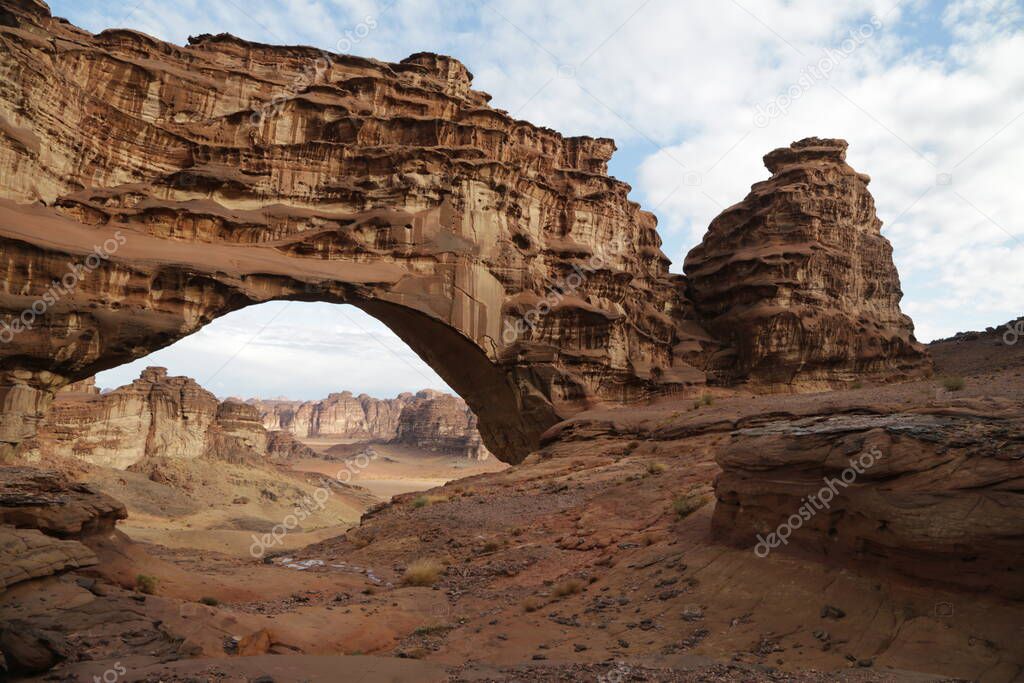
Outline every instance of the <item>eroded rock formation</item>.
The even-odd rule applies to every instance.
[[[846,141],[809,138],[769,153],[763,158],[772,177],[755,185],[744,200],[724,211],[712,222],[703,240],[686,258],[687,289],[698,319],[726,347],[713,358],[708,369],[716,379],[727,383],[741,381],[777,390],[842,387],[858,379],[894,380],[926,375],[930,368],[923,346],[913,338],[913,324],[898,308],[902,293],[889,241],[882,236],[872,196],[867,188],[870,179],[845,163]]]
[[[70,482],[58,473],[23,467],[0,467],[0,593],[15,583],[96,564],[96,554],[79,541],[85,536],[112,531],[117,521],[127,516],[125,508],[121,503],[85,484]]]
[[[424,390],[409,399],[400,416],[394,441],[433,451],[461,454],[474,459],[485,459],[488,453],[478,432],[476,416],[467,407],[464,402],[456,397],[436,391]]]
[[[1018,490],[1024,456],[1024,411],[1006,399],[999,401],[962,400],[948,406],[910,412],[851,413],[801,418],[764,419],[736,431],[715,458],[724,471],[715,484],[718,499],[712,524],[721,538],[752,547],[762,557],[777,549],[802,548],[839,562],[861,561],[921,579],[1024,599],[1024,582],[1018,569],[1024,561],[1024,501]]]
[[[357,396],[348,391],[329,394],[327,398],[317,401],[297,401],[285,400],[251,401],[261,413],[264,426],[268,429],[286,430],[300,437],[328,436],[357,440],[392,440],[397,433],[399,417],[408,399],[413,394],[403,394],[393,399],[377,399],[364,394]]]
[[[95,465],[125,469],[146,460],[209,457],[231,461],[264,459],[271,455],[269,445],[270,437],[255,406],[233,400],[221,401],[190,378],[168,376],[166,368],[151,367],[144,370],[137,381],[100,395],[91,382],[70,386],[87,391],[61,391],[51,405],[36,436],[22,445],[21,450],[29,459],[54,456],[77,457]],[[274,448],[298,452],[277,440]]]
[[[73,456],[95,465],[124,469],[150,461],[207,457],[233,462],[267,460],[275,461],[311,457],[317,454],[295,437],[330,437],[347,440],[397,442],[428,450],[482,459],[489,454],[482,444],[475,416],[462,399],[430,389],[385,400],[343,392],[332,394],[324,401],[267,401],[228,399],[222,402],[191,378],[168,376],[166,368],[148,367],[132,383],[101,394],[92,379],[63,387],[48,408],[38,433],[18,449],[30,461]]]
[[[148,457],[192,458],[205,454],[210,445],[211,430],[217,421],[219,400],[188,377],[169,377],[165,368],[149,367],[142,372],[138,380],[105,394],[62,392],[51,405],[32,447],[44,455],[73,455],[96,465],[124,469]]]
[[[439,391],[423,390],[414,394],[405,392],[392,399],[377,399],[364,394],[356,396],[347,391],[332,394],[320,401],[249,400],[261,413],[264,426],[269,430],[282,430],[303,438],[314,437],[329,437],[357,441],[373,441],[402,443],[426,450],[462,455],[475,459],[484,459],[490,454],[483,445],[476,416],[462,399]]]
[[[225,313],[251,303],[284,298],[353,303],[385,322],[466,399],[480,418],[485,441],[511,461],[530,452],[543,428],[596,400],[636,400],[679,388],[681,378],[700,377],[673,359],[675,296],[653,217],[627,198],[628,186],[605,173],[615,144],[609,139],[567,138],[488,106],[489,95],[471,89],[471,73],[450,57],[419,53],[395,64],[302,48],[259,45],[227,36],[201,36],[180,48],[125,29],[93,35],[51,18],[41,2],[10,3],[0,28],[0,65],[10,80],[0,94],[2,320],[13,321],[74,267],[83,276],[23,330],[7,330],[0,395],[8,416],[0,439],[10,444],[31,435],[52,390],[173,342]],[[586,277],[556,297],[548,291],[578,272]]]
[[[92,35],[51,17],[43,2],[8,2],[0,20],[0,67],[8,77],[0,99],[0,451],[9,451],[34,433],[55,390],[171,343],[229,311],[267,300],[296,299],[355,304],[390,326],[470,404],[489,449],[515,463],[536,447],[542,430],[592,404],[626,404],[704,384],[706,368],[716,383],[747,381],[755,388],[792,391],[849,382],[857,373],[886,380],[920,374],[928,366],[899,307],[899,284],[865,182],[842,161],[844,142],[807,140],[766,157],[773,176],[714,222],[705,242],[686,260],[689,279],[669,274],[654,216],[628,199],[628,185],[606,175],[613,140],[561,136],[488,106],[489,95],[472,89],[469,70],[452,58],[422,52],[397,63],[252,43],[228,35],[198,36],[181,48],[126,29]]]

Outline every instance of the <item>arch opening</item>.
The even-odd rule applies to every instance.
[[[415,496],[452,480],[505,468],[483,445],[476,415],[422,359],[382,322],[350,305],[284,301],[253,305],[226,314],[192,334],[132,362],[62,388],[47,409],[33,438],[21,444],[20,461],[80,471],[79,478],[126,503],[130,514],[122,529],[131,537],[177,548],[215,548],[243,557],[259,532],[302,510],[302,517],[286,535],[281,550],[344,532],[370,508],[399,494]]]

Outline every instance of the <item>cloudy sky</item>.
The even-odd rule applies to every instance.
[[[227,32],[261,42],[303,44],[395,61],[420,50],[456,55],[475,75],[474,87],[492,93],[494,106],[564,133],[615,137],[619,148],[611,172],[633,185],[633,197],[658,215],[666,251],[677,270],[716,213],[744,197],[751,184],[768,176],[760,159],[769,150],[806,136],[841,137],[850,141],[849,163],[870,176],[884,234],[892,241],[905,292],[903,305],[924,341],[1008,321],[1024,312],[1024,67],[1024,2],[1020,0],[748,0],[712,2],[701,0],[502,0],[482,1],[428,0],[179,0],[175,4],[148,0],[51,0],[52,11],[91,31],[123,25],[181,44],[191,34]],[[127,382],[148,361],[200,379],[213,375],[209,387],[220,394],[318,396],[341,387],[380,395],[444,383],[383,326],[353,308],[274,303],[236,313],[140,363],[101,375],[101,385]]]

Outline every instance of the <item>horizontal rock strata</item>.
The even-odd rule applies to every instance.
[[[31,435],[46,397],[59,387],[165,346],[229,311],[274,298],[354,303],[387,324],[465,398],[480,418],[484,441],[512,461],[534,448],[539,431],[595,400],[634,401],[679,389],[702,376],[672,354],[677,336],[678,298],[652,215],[627,198],[629,186],[606,175],[612,140],[562,136],[488,106],[489,95],[472,89],[469,70],[452,58],[421,52],[396,63],[246,42],[227,35],[197,37],[181,48],[126,29],[90,34],[51,17],[40,3],[15,3],[0,22],[0,66],[10,79],[0,94],[0,320],[14,321],[64,275],[75,286],[50,294],[56,301],[0,349],[4,364],[0,401],[15,407],[0,439],[11,445]]]
[[[861,379],[891,380],[927,376],[931,368],[925,350],[913,337],[913,324],[898,308],[902,293],[889,241],[882,236],[867,178],[845,163],[846,141],[810,138],[771,152],[763,158],[772,178],[756,184],[743,201],[727,209],[712,222],[701,244],[690,251],[685,262],[687,291],[698,319],[724,346],[708,366],[716,381],[782,390],[842,387]]]
[[[27,467],[9,467],[0,467],[0,593],[16,583],[96,564],[96,554],[79,540],[88,536],[112,531],[117,521],[126,518],[127,513],[123,504],[85,484],[70,482],[60,473]]]
[[[1024,581],[1019,570],[1024,560],[1024,498],[1019,493],[1024,464],[1024,415],[1018,407],[990,413],[965,402],[962,408],[887,414],[847,414],[771,420],[736,430],[715,457],[723,471],[716,483],[717,503],[712,524],[719,536],[763,554],[800,547],[834,561],[869,563],[921,579],[1024,599]]]
[[[476,459],[486,458],[489,452],[483,445],[476,416],[462,399],[438,391],[423,390],[414,394],[405,392],[392,399],[377,399],[364,394],[357,396],[348,391],[331,394],[321,401],[249,400],[261,413],[264,426],[269,430],[282,430],[303,438],[322,437],[359,441],[396,442],[430,451],[461,455]]]

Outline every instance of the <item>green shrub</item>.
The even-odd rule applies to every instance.
[[[138,574],[135,583],[135,589],[144,594],[151,595],[155,594],[158,581],[156,577],[150,575]]]
[[[552,590],[553,595],[556,597],[564,597],[578,593],[582,590],[583,586],[582,582],[576,579],[568,579],[557,584]]]
[[[443,565],[439,561],[430,559],[423,558],[415,561],[408,565],[403,576],[403,581],[406,585],[415,586],[431,586],[436,583],[443,569]]]
[[[412,500],[412,506],[418,509],[426,506],[448,501],[447,496],[435,495],[421,495]]]
[[[698,494],[690,493],[676,498],[673,502],[672,506],[674,511],[681,519],[687,517],[708,502],[707,497]]]
[[[942,379],[942,386],[948,391],[953,392],[962,390],[965,385],[965,380],[959,376],[947,376]]]

